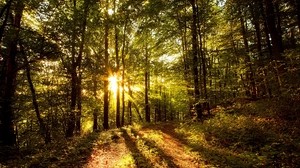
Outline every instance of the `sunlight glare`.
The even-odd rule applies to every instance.
[[[113,75],[114,76],[110,76],[108,79],[109,83],[109,89],[114,93],[116,93],[118,88],[118,81],[117,77]]]

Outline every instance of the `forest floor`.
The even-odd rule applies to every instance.
[[[243,101],[225,104],[217,107],[212,110],[212,117],[200,122],[193,122],[190,120],[183,122],[172,122],[141,125],[136,124],[118,129],[113,129],[109,130],[73,138],[72,140],[62,140],[40,149],[25,151],[15,159],[8,161],[0,166],[1,167],[82,167],[91,168],[95,167],[108,168],[128,168],[145,167],[176,168],[221,167],[300,167],[300,136],[299,104],[286,101],[289,106],[282,100],[262,100],[253,102]]]

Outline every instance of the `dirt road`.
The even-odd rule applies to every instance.
[[[130,128],[124,128],[120,130],[116,130],[112,137],[113,143],[111,143],[95,147],[85,167],[89,168],[96,167],[110,168],[129,167],[133,168],[137,167],[141,167],[182,168],[190,168],[205,167],[197,157],[197,156],[188,150],[182,140],[176,136],[174,129],[175,127],[171,124],[161,124],[163,125],[151,126],[145,127],[137,130]]]

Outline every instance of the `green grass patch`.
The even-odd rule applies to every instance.
[[[123,168],[134,167],[135,163],[134,157],[130,154],[127,154],[125,155],[120,159],[116,165],[113,166],[116,168]]]

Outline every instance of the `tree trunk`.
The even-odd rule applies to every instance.
[[[27,57],[23,48],[22,44],[20,44],[22,55],[23,53],[24,58],[24,62],[26,66],[26,73],[27,79],[31,93],[32,97],[32,101],[38,121],[41,136],[44,138],[45,144],[47,144],[51,142],[51,137],[50,132],[46,125],[44,121],[41,117],[39,108],[37,100],[36,93],[31,77],[31,71],[29,63]]]
[[[241,9],[239,9],[240,22],[241,26],[241,30],[243,38],[244,45],[246,53],[245,56],[245,63],[248,70],[246,72],[247,82],[250,81],[250,89],[251,87],[250,91],[249,89],[250,95],[253,99],[256,99],[256,86],[254,78],[254,74],[250,57],[249,55],[250,53],[248,42],[247,35],[247,28],[244,21],[243,16]]]
[[[193,15],[193,19],[191,27],[192,40],[193,62],[193,71],[194,89],[194,98],[195,106],[197,114],[197,118],[200,119],[202,118],[202,113],[201,104],[199,103],[200,99],[199,83],[198,64],[198,55],[197,44],[198,46],[197,37],[197,12],[195,0],[190,0],[191,5],[192,7]]]
[[[98,130],[98,113],[97,109],[94,109],[93,116],[93,132],[97,132]]]
[[[261,36],[260,23],[259,19],[260,17],[259,12],[257,8],[257,6],[255,6],[251,5],[250,7],[252,20],[255,30],[256,38],[256,46],[258,55],[260,59],[261,59],[263,55],[262,56],[262,51]]]
[[[76,133],[80,134],[81,130],[81,122],[82,104],[82,75],[83,71],[81,66],[82,62],[83,53],[85,40],[85,36],[87,23],[87,19],[89,10],[89,4],[90,0],[84,0],[84,5],[83,3],[84,8],[83,21],[81,25],[80,36],[81,34],[80,41],[81,39],[80,43],[78,55],[75,65],[77,66],[76,74],[77,78],[76,84],[77,102],[77,106],[76,115],[75,120],[76,118],[75,129]]]
[[[77,75],[76,68],[77,70],[76,59],[76,45],[76,21],[77,13],[76,4],[76,0],[73,0],[73,26],[71,42],[71,53],[72,57],[71,68],[71,99],[70,108],[68,116],[67,123],[66,137],[73,137],[74,132],[75,128],[75,119],[77,92]]]
[[[181,27],[181,22],[179,13],[177,13],[179,28],[178,28],[181,32],[181,36],[182,44],[181,42],[182,51],[182,55],[184,67],[183,71],[184,79],[186,82],[186,87],[187,93],[189,97],[189,103],[191,108],[193,103],[191,100],[191,97],[193,97],[193,93],[190,88],[191,79],[190,78],[190,61],[188,58],[188,50],[189,52],[187,41],[187,22],[185,18],[184,18],[182,26]],[[184,15],[188,14],[187,13],[186,9],[184,9]],[[158,109],[159,115],[160,113],[160,103]],[[158,121],[162,120],[160,119],[162,118],[158,116]],[[185,2],[186,4],[186,1]],[[161,86],[160,87],[161,89]]]
[[[131,102],[132,96],[132,91],[130,85],[131,85],[129,80],[128,85],[128,92],[130,99],[129,98],[128,103],[129,117],[129,123],[131,126],[132,122],[132,100]]]
[[[199,12],[198,9],[198,5],[196,5],[198,22],[197,22],[199,42],[199,49],[198,53],[200,54],[201,64],[202,74],[203,90],[202,94],[205,99],[205,103],[204,104],[206,109],[209,115],[210,113],[208,100],[207,87],[207,73],[206,60],[206,56],[204,50],[205,39],[205,35],[204,31],[202,36],[201,27],[200,23],[201,23]],[[205,22],[206,21],[202,20],[202,23],[205,28]]]
[[[46,144],[51,142],[50,133],[48,129],[47,129],[45,124],[42,118],[41,117],[38,104],[34,87],[32,81],[30,73],[30,68],[28,63],[25,64],[27,64],[26,69],[26,73],[28,82],[32,96],[32,101],[36,114],[40,128],[41,135],[42,135]]]
[[[16,137],[14,131],[14,113],[12,108],[14,93],[15,95],[15,88],[17,72],[17,63],[16,58],[17,52],[17,42],[18,42],[21,25],[21,21],[24,7],[25,6],[22,1],[18,1],[14,13],[14,19],[12,28],[11,33],[12,37],[10,41],[8,51],[8,55],[4,57],[4,65],[2,73],[3,77],[1,77],[0,86],[0,133],[1,131],[0,138],[0,145],[9,146],[14,146],[16,143]]]
[[[126,69],[125,62],[125,51],[126,43],[126,39],[127,23],[128,17],[126,14],[126,18],[124,26],[123,35],[123,43],[121,56],[122,62],[122,81],[121,79],[122,85],[122,114],[121,125],[124,126],[125,120],[124,122],[125,118],[125,67]]]
[[[116,101],[116,124],[117,128],[120,128],[121,125],[120,120],[120,84],[119,80],[117,80],[117,86]],[[116,62],[116,73],[117,73],[116,75],[117,79],[119,78],[119,71],[120,67],[119,62],[119,53],[118,40],[119,42],[118,37],[118,31],[117,24],[116,22],[114,28],[115,30],[115,46]],[[116,0],[114,0],[114,16],[117,16],[116,15]],[[116,17],[115,17],[115,21],[116,21]]]
[[[108,42],[109,31],[108,12],[108,8],[109,4],[107,3],[110,1],[106,0],[105,20],[105,32],[104,36],[105,50],[105,74],[106,78],[104,81],[104,115],[103,126],[105,130],[109,129],[108,119],[109,107],[109,96],[108,79],[109,63]]]
[[[80,72],[82,70],[79,70],[79,77],[78,75],[77,82],[77,106],[76,115],[75,119],[76,119],[75,127],[75,131],[78,135],[79,134],[81,133],[81,123],[82,107],[82,72]],[[81,69],[80,67],[79,69]]]
[[[145,80],[145,112],[146,122],[150,122],[150,109],[148,95],[149,87],[148,83],[149,85],[149,73],[148,58],[148,47],[146,44],[145,49],[145,65],[146,63],[145,70],[145,76],[144,74]]]
[[[282,34],[283,34],[281,26],[281,17],[279,5],[278,1],[274,1],[275,14],[276,20],[275,18],[276,28],[277,28],[279,41],[278,40],[280,53],[283,53],[284,51],[283,41]]]
[[[95,107],[93,114],[93,130],[94,132],[98,131],[98,114],[99,112],[97,107]],[[97,76],[95,74],[93,77],[93,95],[96,103],[98,101],[97,96],[98,84],[97,80]]]
[[[260,10],[260,14],[262,15],[263,21],[264,30],[263,30],[264,32],[267,45],[269,52],[271,58],[273,54],[272,49],[270,38],[268,27],[267,20],[266,21],[266,16],[264,6],[262,1],[258,1],[259,8]]]
[[[266,9],[266,20],[268,28],[268,30],[270,34],[271,37],[272,51],[273,56],[272,54],[273,59],[277,60],[282,58],[281,53],[281,51],[283,51],[282,43],[280,35],[276,26],[275,18],[276,18],[274,10],[274,5],[272,1],[273,0],[264,0],[265,5]]]

